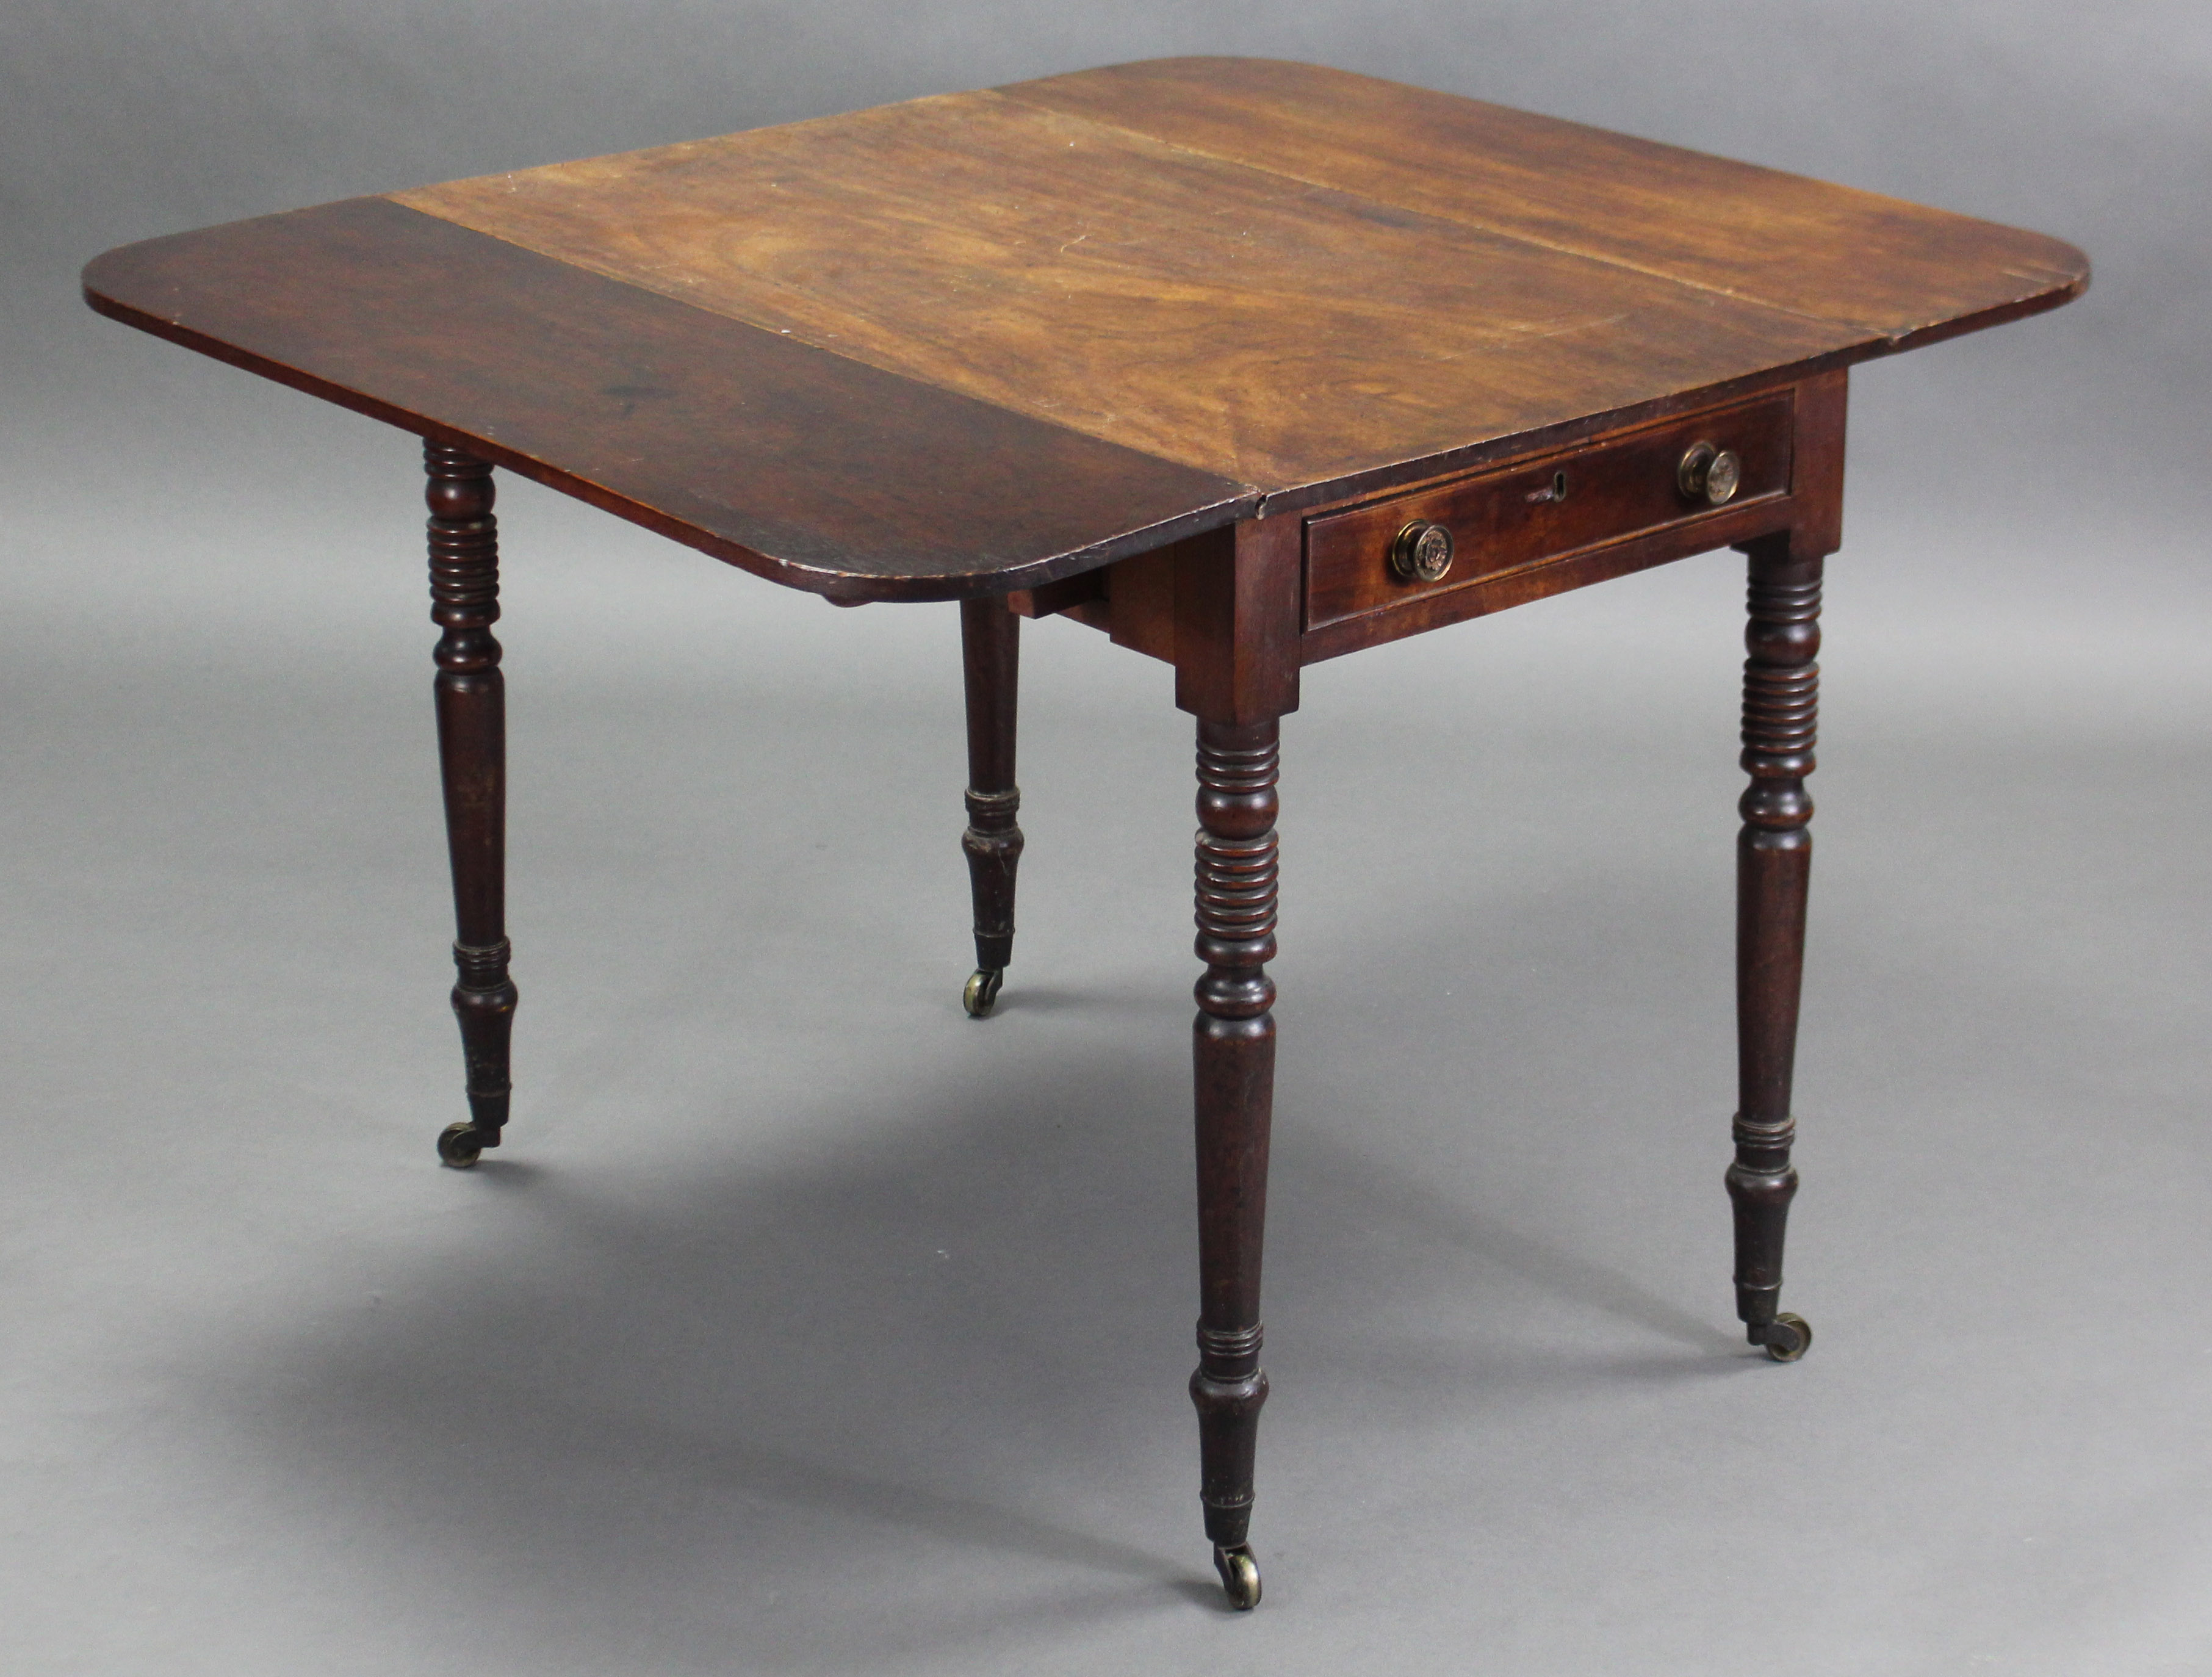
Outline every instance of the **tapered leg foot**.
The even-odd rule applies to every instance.
[[[1736,1305],[1749,1341],[1778,1361],[1796,1361],[1810,1345],[1812,1333],[1802,1318],[1778,1312],[1787,1218],[1799,1182],[1790,1160],[1795,1133],[1791,1099],[1812,843],[1813,805],[1803,783],[1814,768],[1822,561],[1791,557],[1786,537],[1751,547],[1741,763],[1751,781],[1740,805],[1743,821],[1738,845],[1738,958],[1739,1106],[1734,1126],[1735,1156],[1725,1180],[1734,1207]]]
[[[432,617],[443,631],[436,647],[434,690],[446,818],[458,933],[453,952],[458,980],[450,995],[463,1043],[470,1119],[448,1127],[438,1139],[439,1156],[448,1165],[465,1169],[501,1140],[510,1103],[509,1048],[517,990],[507,973],[511,951],[504,930],[505,745],[501,650],[490,629],[499,616],[497,538],[491,465],[461,450],[431,441],[425,446]]]
[[[478,1150],[499,1146],[508,1114],[511,1090],[509,1079],[510,1042],[518,993],[507,971],[511,952],[506,939],[483,948],[457,944],[453,952],[459,977],[450,998],[463,1042],[470,1119],[466,1127]]]
[[[1000,596],[961,603],[969,775],[966,801],[969,822],[961,841],[968,860],[974,910],[974,939],[977,967],[963,988],[963,1008],[971,1018],[988,1018],[998,998],[1012,950],[1016,872],[1024,840],[1017,822],[1020,797],[1014,778],[1018,674],[1018,618]]]

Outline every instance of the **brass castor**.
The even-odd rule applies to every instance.
[[[1754,1328],[1754,1343],[1762,1345],[1771,1360],[1782,1363],[1794,1362],[1802,1358],[1812,1342],[1813,1334],[1809,1325],[1802,1316],[1790,1313],[1780,1313],[1771,1323]]]
[[[1261,1597],[1261,1581],[1255,1559],[1248,1544],[1228,1548],[1216,1545],[1213,1552],[1214,1564],[1232,1607],[1239,1611],[1249,1611],[1256,1607]]]
[[[979,968],[968,981],[963,992],[963,1007],[969,1017],[980,1019],[989,1016],[1000,993],[1004,977],[1004,968]]]
[[[439,1157],[445,1165],[457,1170],[471,1168],[478,1163],[483,1150],[480,1133],[471,1122],[461,1121],[451,1125],[440,1134],[436,1144]]]

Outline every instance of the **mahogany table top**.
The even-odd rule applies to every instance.
[[[1481,102],[1304,64],[1225,58],[1146,62],[327,205],[131,245],[89,264],[84,289],[102,313],[506,465],[774,580],[844,598],[942,598],[1037,586],[1218,526],[1421,478],[2055,307],[2087,283],[2082,253],[2044,235]]]

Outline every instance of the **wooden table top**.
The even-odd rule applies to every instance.
[[[102,313],[494,460],[775,580],[842,598],[947,598],[1038,586],[1207,528],[1418,478],[2055,307],[2087,286],[2087,258],[2045,236],[1492,105],[1301,64],[1197,58],[1141,63],[300,210],[123,247],[87,267],[86,296]]]

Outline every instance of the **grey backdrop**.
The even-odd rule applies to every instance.
[[[2206,1138],[2207,372],[2212,369],[2212,19],[2198,0],[1489,4],[741,5],[16,0],[0,16],[0,592],[6,1062],[0,1188],[0,1664],[23,1673],[2201,1673],[2212,1657],[2212,1188]],[[1259,1517],[1268,1600],[1250,1619],[1220,1612],[1199,1532],[1186,1374],[1194,1287],[1186,1103],[1188,736],[1163,671],[1063,622],[1028,636],[1023,930],[1001,1018],[967,1023],[956,624],[949,606],[834,613],[525,484],[505,489],[519,1024],[514,1145],[471,1176],[438,1170],[429,1139],[458,1111],[413,447],[403,436],[92,318],[75,300],[76,267],[112,243],[307,203],[1137,57],[1204,50],[1295,56],[1519,104],[2036,227],[2082,244],[2099,277],[2067,311],[1858,373],[1846,552],[1833,564],[1790,1299],[1820,1334],[1802,1366],[1766,1366],[1732,1331],[1724,1197],[1739,561],[1720,554],[1316,670],[1286,735],[1282,1053]]]

